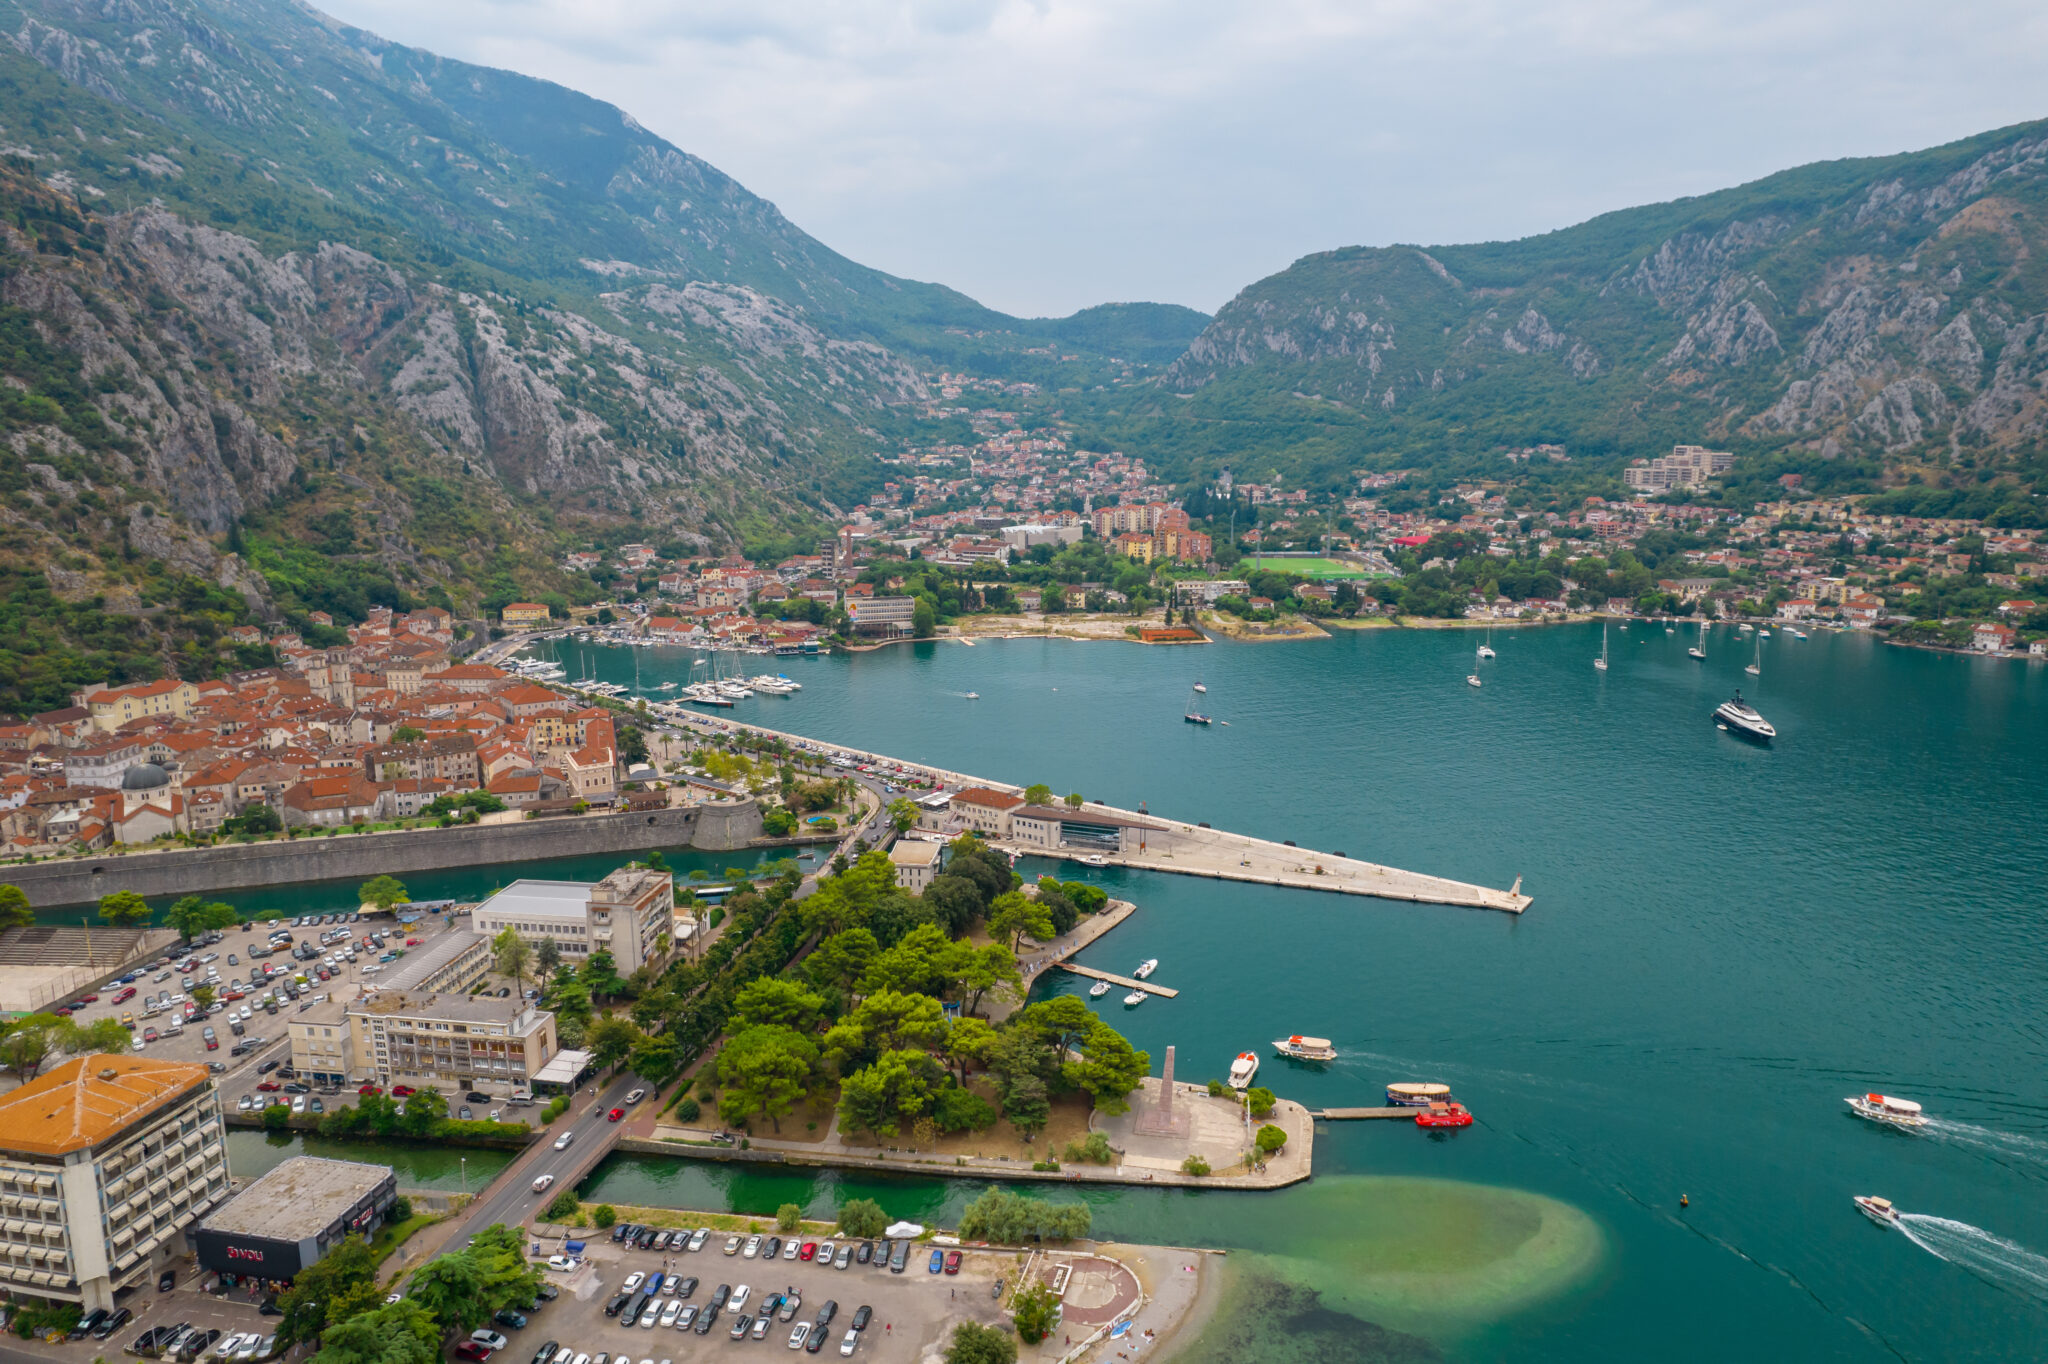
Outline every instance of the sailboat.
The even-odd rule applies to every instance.
[[[1603,622],[1603,640],[1602,651],[1599,657],[1594,661],[1594,665],[1597,670],[1604,671],[1608,669],[1608,628]]]
[[[1752,675],[1760,675],[1760,639],[1756,646],[1756,651],[1754,660],[1750,665],[1746,665],[1744,671]]]
[[[1491,630],[1490,624],[1487,628],[1486,640],[1478,648],[1476,652],[1479,659],[1490,659],[1496,657],[1495,651],[1491,648],[1490,642]]]
[[[1204,683],[1198,679],[1193,685],[1192,689],[1194,693],[1205,694],[1207,689]]]
[[[1196,708],[1197,703],[1195,695],[1191,693],[1184,711],[1184,720],[1189,723],[1204,726],[1210,726],[1213,722],[1213,718],[1205,713],[1199,712]],[[1194,692],[1200,692],[1206,690],[1199,682],[1194,685]]]
[[[1699,640],[1697,644],[1688,648],[1688,655],[1697,660],[1704,660],[1706,656],[1703,648],[1705,637],[1706,624],[1703,619],[1700,624]]]

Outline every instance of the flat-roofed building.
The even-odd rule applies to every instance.
[[[672,875],[629,864],[596,883],[520,879],[473,910],[472,923],[477,932],[490,939],[509,927],[527,941],[553,939],[565,958],[581,961],[600,950],[609,950],[618,974],[629,975],[644,965],[659,964],[673,951],[674,885]]]
[[[291,1024],[293,1067],[316,1081],[343,1082],[354,1076],[371,1076],[380,1083],[467,1089],[487,1082],[526,1088],[559,1050],[554,1015],[520,999],[411,992],[386,988],[347,1006],[341,1024]]]
[[[465,993],[481,985],[489,973],[493,961],[488,937],[477,930],[448,932],[430,939],[421,948],[409,949],[406,956],[388,965],[373,965],[362,968],[366,986],[431,993]]]
[[[217,1094],[206,1066],[131,1055],[93,1054],[62,1064],[0,1097],[0,1285],[19,1294],[80,1304],[86,1310],[112,1307],[115,1293],[141,1284],[186,1249],[186,1230],[229,1193],[229,1174]]]
[[[913,633],[915,598],[907,596],[860,598],[849,595],[846,608],[855,632],[864,636],[888,638],[904,637]]]
[[[1082,807],[1078,809],[1021,805],[1010,813],[1011,840],[1021,845],[1049,851],[1078,848],[1101,853],[1124,853],[1138,850],[1144,830],[1152,826]]]
[[[897,885],[914,894],[922,894],[942,868],[946,844],[934,840],[920,839],[898,839],[891,847],[888,855],[896,870]]]
[[[200,1268],[219,1273],[227,1284],[250,1280],[287,1283],[354,1235],[366,1235],[382,1223],[397,1197],[396,1174],[386,1166],[298,1155],[283,1162],[241,1190],[202,1221],[192,1237]]]

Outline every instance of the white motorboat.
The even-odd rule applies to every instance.
[[[1197,693],[1206,693],[1207,689],[1205,684],[1198,680],[1193,686],[1193,691]]]
[[[1134,1007],[1144,1002],[1147,997],[1147,992],[1135,990],[1124,996],[1123,1002],[1126,1007]]]
[[[1767,638],[1771,636],[1771,631],[1767,628],[1761,628],[1757,631],[1759,638]]]
[[[1744,701],[1738,689],[1733,699],[1722,704],[1714,713],[1716,725],[1725,731],[1738,733],[1767,743],[1776,737],[1775,728],[1751,705]]]
[[[1810,637],[1803,631],[1796,628],[1789,628],[1789,634],[1796,639],[1806,639]]]
[[[1853,1201],[1859,1210],[1881,1226],[1896,1227],[1899,1223],[1899,1214],[1889,1200],[1878,1196],[1859,1195],[1853,1197]]]
[[[1479,676],[1475,673],[1468,676],[1466,680],[1469,686],[1476,688],[1483,685]]]
[[[1273,1043],[1276,1054],[1285,1058],[1307,1062],[1326,1062],[1335,1059],[1337,1053],[1329,1039],[1297,1035],[1292,1035],[1286,1038],[1277,1040]]]
[[[964,694],[964,699],[980,700],[978,692],[971,691]]]
[[[1100,998],[1109,993],[1111,986],[1107,980],[1099,980],[1092,985],[1088,992],[1090,998]]]
[[[1928,1121],[1920,1103],[1878,1093],[1869,1093],[1844,1100],[1858,1116],[1897,1127],[1914,1128],[1925,1126]]]
[[[1158,959],[1147,959],[1136,968],[1132,973],[1133,978],[1140,980],[1148,979],[1156,970],[1159,964]]]
[[[1248,1088],[1256,1074],[1259,1064],[1259,1058],[1253,1053],[1248,1051],[1239,1054],[1233,1061],[1229,1071],[1228,1083],[1232,1089],[1242,1091]]]

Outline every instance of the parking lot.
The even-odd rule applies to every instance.
[[[209,1064],[215,1071],[225,1111],[253,1111],[270,1102],[302,1100],[307,1112],[349,1101],[347,1091],[287,1092],[288,1081],[268,1072],[289,1065],[289,1024],[295,1022],[339,1023],[346,1004],[375,986],[380,959],[386,952],[411,952],[445,930],[441,916],[429,916],[404,929],[389,916],[323,915],[250,921],[216,934],[206,934],[188,950],[174,952],[136,969],[133,981],[99,987],[96,999],[79,1004],[71,1016],[82,1024],[106,1017],[131,1022],[139,1053],[164,1059]],[[212,1013],[190,1017],[187,1005],[195,985],[212,985],[216,995]],[[491,1107],[501,1107],[510,1097],[509,1085],[484,1086]],[[449,1093],[452,1116],[463,1101],[462,1094]],[[151,1014],[148,1003],[167,996],[168,1003]],[[384,943],[361,946],[373,934],[383,934]],[[293,955],[301,945],[315,954],[309,958]],[[259,1091],[260,1084],[277,1084],[275,1090]],[[289,944],[271,935],[289,933]],[[204,1032],[214,1030],[211,1048]]]
[[[134,1314],[106,1339],[47,1345],[40,1341],[27,1345],[13,1342],[17,1350],[43,1360],[76,1361],[80,1364],[101,1357],[111,1360],[123,1357],[134,1340],[153,1327],[184,1323],[198,1331],[219,1330],[217,1344],[232,1335],[254,1333],[269,1336],[276,1331],[277,1317],[259,1314],[258,1299],[247,1292],[216,1294],[198,1291],[198,1272],[188,1257],[176,1263],[176,1283],[170,1292],[157,1292],[153,1281],[119,1297],[117,1305]]]
[[[869,1308],[869,1324],[859,1333],[853,1356],[872,1360],[914,1361],[949,1335],[955,1322],[973,1319],[993,1324],[1002,1319],[992,1291],[996,1278],[1016,1273],[1019,1257],[1006,1253],[963,1250],[957,1274],[929,1273],[930,1246],[910,1244],[903,1273],[851,1260],[845,1269],[787,1256],[787,1242],[768,1260],[769,1234],[763,1235],[757,1256],[746,1258],[744,1234],[736,1253],[725,1254],[730,1233],[711,1232],[698,1252],[636,1250],[610,1240],[608,1232],[592,1232],[584,1262],[572,1271],[550,1270],[548,1277],[564,1291],[522,1331],[509,1333],[508,1348],[494,1364],[529,1364],[549,1340],[595,1362],[601,1352],[616,1361],[676,1364],[722,1357],[729,1351],[791,1351],[790,1338],[799,1325],[813,1323],[828,1300],[838,1304],[817,1357],[838,1359],[848,1330],[862,1307]],[[650,1301],[660,1308],[653,1326],[622,1324],[623,1315],[606,1315],[633,1274],[673,1273],[676,1293],[664,1289]],[[793,1308],[779,1309],[766,1332],[755,1334],[756,1312],[771,1296],[791,1293],[800,1300]],[[723,1306],[705,1333],[696,1329],[707,1306],[726,1288],[726,1301],[737,1298],[743,1285],[747,1293],[737,1310]],[[745,1340],[732,1338],[733,1325],[744,1315],[750,1322]],[[798,1238],[819,1245],[858,1247],[862,1242]]]

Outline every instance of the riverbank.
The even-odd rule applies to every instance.
[[[1329,638],[1328,632],[1306,617],[1286,615],[1270,623],[1249,622],[1219,611],[1202,611],[1198,617],[1202,627],[1239,642],[1277,642]]]

